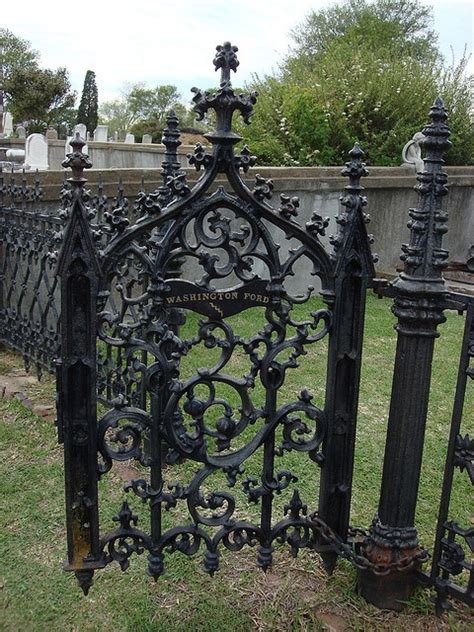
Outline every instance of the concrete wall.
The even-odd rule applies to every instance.
[[[95,169],[127,168],[146,169],[159,169],[163,160],[165,148],[160,144],[143,144],[139,143],[131,144],[108,142],[99,142],[89,141],[87,145],[89,154]],[[65,158],[65,140],[48,140],[48,162],[50,171],[62,169],[61,163]],[[24,149],[25,139],[1,139],[0,146],[18,149]],[[179,146],[178,157],[183,167],[187,166],[187,154],[192,152],[195,147],[187,145]]]
[[[377,273],[393,275],[401,263],[399,259],[401,244],[408,240],[408,209],[416,205],[417,196],[413,188],[416,183],[415,175],[409,168],[401,167],[397,168],[371,167],[369,177],[362,180],[368,200],[367,211],[373,218],[367,229],[375,236],[373,251],[379,254]],[[337,228],[335,221],[339,208],[339,198],[348,180],[340,176],[340,167],[305,168],[271,167],[253,168],[245,178],[251,188],[258,172],[266,178],[272,178],[274,183],[273,204],[278,207],[280,193],[299,196],[300,202],[298,221],[303,224],[309,220],[314,210],[331,219],[327,234],[334,234]],[[445,246],[450,252],[449,262],[465,262],[469,247],[474,243],[474,167],[447,167],[449,192],[444,202],[449,214],[449,230],[444,239]],[[120,178],[123,184],[125,195],[133,200],[139,190],[142,177],[145,184],[145,190],[152,191],[162,183],[158,168],[145,169],[113,169],[103,170],[93,169],[87,172],[88,186],[94,193],[97,182],[104,181],[106,195],[114,196]],[[53,204],[58,200],[65,170],[44,172],[40,174],[45,201]],[[195,170],[187,170],[190,183],[196,180]],[[94,145],[100,146],[106,143],[90,143],[90,152],[94,152]],[[284,241],[284,236],[279,235],[276,241]]]

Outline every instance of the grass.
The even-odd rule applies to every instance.
[[[354,593],[355,572],[347,563],[341,563],[331,578],[326,578],[317,555],[305,551],[294,561],[285,549],[277,552],[273,569],[266,574],[255,568],[254,550],[223,554],[220,572],[212,579],[200,570],[200,558],[190,560],[178,554],[166,557],[167,573],[156,584],[145,575],[146,556],[132,558],[129,570],[123,574],[115,564],[98,573],[88,598],[83,597],[72,575],[60,571],[65,552],[62,447],[57,445],[54,426],[15,400],[0,400],[0,489],[2,510],[0,516],[0,631],[100,631],[133,632],[178,631],[323,630],[331,627],[337,630],[471,630],[474,622],[467,610],[459,604],[440,621],[434,615],[427,590],[416,594],[404,614],[381,612],[366,603]],[[352,524],[367,527],[377,507],[396,338],[388,301],[369,296],[360,402],[352,516]],[[450,313],[437,342],[417,516],[421,541],[430,547],[435,527],[462,330],[462,318]],[[293,400],[304,386],[315,392],[315,402],[321,406],[324,389],[326,342],[315,343],[301,360],[301,369],[291,372],[280,394],[280,402]],[[137,472],[133,465],[116,464],[101,483],[101,521],[103,531],[112,528],[111,517],[116,513],[123,497],[122,483]],[[278,469],[290,469],[299,476],[298,488],[312,511],[317,505],[318,470],[304,454],[290,452],[282,459]],[[456,475],[450,514],[463,524],[472,520],[467,476]],[[27,394],[33,402],[51,402],[55,388],[49,377],[39,386],[29,386]],[[260,314],[247,312],[234,317],[233,324],[242,336],[255,332]],[[190,478],[197,464],[189,463],[172,468],[169,479]],[[240,516],[256,517],[259,509],[248,505],[242,493],[236,492]],[[198,349],[185,360],[189,375],[203,360],[202,350]],[[0,367],[4,371],[18,363],[16,357],[3,351],[0,355]],[[244,355],[232,359],[232,373],[240,376],[246,369]],[[260,453],[249,461],[245,475],[259,475]],[[146,526],[146,508],[133,498],[129,501]],[[473,409],[472,387],[466,401],[464,433],[468,431],[468,411]],[[184,511],[166,514],[166,526],[184,518]],[[276,503],[277,520],[288,497],[286,489]],[[263,390],[256,389],[256,402],[263,397]]]

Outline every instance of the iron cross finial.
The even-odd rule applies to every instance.
[[[239,62],[236,54],[238,50],[238,46],[234,46],[229,42],[224,42],[224,44],[216,46],[216,54],[213,61],[216,72],[220,67],[221,71],[221,85],[230,82],[230,70],[236,72]]]

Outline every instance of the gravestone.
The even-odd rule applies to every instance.
[[[74,138],[78,132],[79,134],[81,139],[85,141],[87,140],[87,130],[86,125],[82,123],[79,123],[74,126],[72,135]]]
[[[18,138],[23,139],[27,138],[26,137],[26,129],[24,126],[20,125],[19,124],[16,128],[16,132],[18,136]]]
[[[49,140],[58,140],[58,134],[57,130],[52,127],[48,127],[46,133],[46,139]]]
[[[35,133],[28,136],[25,145],[25,166],[30,169],[47,170],[49,168],[48,161],[48,147],[46,139],[42,134]]]
[[[124,143],[129,144],[134,144],[135,142],[135,137],[133,134],[129,133],[127,133],[125,137]]]
[[[142,144],[151,144],[152,142],[152,136],[149,134],[144,134],[142,138]]]
[[[94,141],[99,142],[107,142],[108,140],[108,126],[106,125],[98,125],[94,132]]]
[[[119,140],[119,135],[118,131],[115,131],[114,134],[114,142],[118,142]]]
[[[3,129],[4,137],[8,137],[12,136],[13,132],[13,119],[11,113],[7,111],[7,112],[4,113],[3,118]]]

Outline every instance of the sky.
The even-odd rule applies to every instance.
[[[290,30],[302,22],[309,11],[332,4],[333,0],[203,0],[84,0],[78,3],[67,0],[23,0],[20,5],[4,0],[0,12],[2,26],[28,41],[41,53],[41,66],[51,68],[65,65],[70,74],[72,86],[80,95],[86,71],[90,69],[96,72],[100,102],[118,97],[125,82],[143,82],[151,87],[161,84],[172,84],[177,86],[185,103],[191,98],[190,87],[208,88],[218,82],[212,63],[216,45],[228,41],[238,46],[240,64],[234,84],[240,86],[255,73],[262,75],[276,69],[291,44]],[[465,45],[468,52],[472,52],[474,23],[474,0],[421,0],[434,7],[435,29],[438,33],[441,51],[451,62],[453,50],[455,60],[461,59]],[[469,74],[474,74],[474,60],[471,56],[468,68]]]

